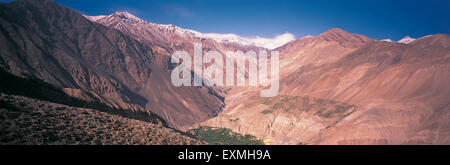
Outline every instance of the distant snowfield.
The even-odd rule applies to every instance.
[[[294,35],[290,33],[286,32],[286,33],[278,35],[272,38],[266,38],[257,36],[255,37],[244,37],[234,34],[230,33],[230,34],[208,33],[202,34],[208,38],[214,39],[218,42],[232,42],[237,43],[243,45],[253,45],[263,47],[269,49],[274,49],[279,47],[287,43],[296,39]]]
[[[408,44],[418,39],[413,38],[412,38],[409,36],[405,36],[405,37],[398,41],[396,42],[398,43]],[[390,42],[394,42],[396,41],[392,41],[391,39],[384,39],[379,41],[383,41]],[[433,35],[426,35],[426,36],[419,38],[419,39],[429,37]]]
[[[103,15],[93,16],[89,16],[85,15],[83,16],[90,20],[94,22],[101,19],[105,17],[107,17],[107,15]]]
[[[398,41],[398,43],[402,43],[406,44],[410,43],[415,40],[417,40],[408,36],[405,36],[404,38]]]

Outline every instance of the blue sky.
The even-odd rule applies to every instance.
[[[418,38],[429,34],[444,33],[450,34],[450,1],[446,0],[329,0],[310,0],[306,1],[296,0],[180,0],[54,0],[87,15],[102,15],[109,14],[115,11],[127,11],[150,22],[165,24],[172,24],[206,33],[233,33],[247,37],[259,36],[264,37],[272,37],[287,32],[291,33],[298,37],[309,35],[317,35],[331,28],[338,27],[350,32],[364,35],[376,39],[382,39],[389,38],[397,41],[407,35]]]

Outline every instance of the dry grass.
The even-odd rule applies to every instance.
[[[202,142],[184,135],[172,129],[167,128],[161,125],[157,125],[150,123],[122,117],[90,109],[78,108],[32,99],[20,96],[16,96],[0,94],[0,144],[35,144],[39,145],[76,144],[99,144],[103,145],[110,144],[128,145],[133,144],[158,145],[176,145],[203,144]]]

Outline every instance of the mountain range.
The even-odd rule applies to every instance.
[[[449,103],[448,99],[450,92],[446,86],[449,82],[449,42],[450,36],[446,34],[439,34],[416,40],[408,44],[378,41],[359,35],[346,32],[340,29],[331,29],[316,37],[307,37],[298,39],[279,48],[281,65],[280,96],[276,98],[259,98],[254,90],[239,89],[230,91],[225,102],[226,106],[220,115],[200,124],[210,126],[231,128],[237,132],[250,134],[266,139],[274,144],[448,144]]]
[[[357,34],[350,33],[338,28],[331,29],[317,36],[308,36],[292,40],[287,37],[275,44],[270,40],[257,41],[235,35],[218,35],[206,34],[172,25],[165,25],[148,22],[127,12],[116,12],[110,15],[96,16],[86,16],[49,0],[17,0],[9,3],[0,4],[0,68],[10,74],[23,78],[40,80],[55,87],[71,97],[89,102],[96,102],[115,109],[122,109],[126,112],[121,117],[139,116],[142,112],[153,114],[166,123],[164,130],[184,131],[202,126],[227,128],[237,133],[253,135],[269,144],[450,144],[450,71],[450,36],[446,34],[436,34],[417,39],[408,37],[396,42],[379,41]],[[202,43],[204,51],[215,50],[223,54],[228,51],[275,50],[280,52],[280,95],[272,98],[259,98],[260,87],[176,87],[171,84],[170,73],[176,65],[170,62],[170,55],[178,50],[186,50],[192,55],[193,43]],[[196,143],[186,136],[187,144]],[[26,101],[31,99],[16,98]],[[184,134],[175,133],[177,137]],[[2,89],[2,94],[8,90]]]

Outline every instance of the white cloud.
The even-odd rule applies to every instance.
[[[263,47],[269,49],[274,49],[279,47],[291,41],[296,39],[294,35],[290,33],[286,32],[286,33],[278,35],[272,38],[266,38],[257,36],[255,37],[242,37],[235,34],[229,33],[230,34],[209,33],[204,34],[205,37],[211,38],[219,42],[232,42],[237,43],[243,45],[250,45],[254,44],[254,45]]]

